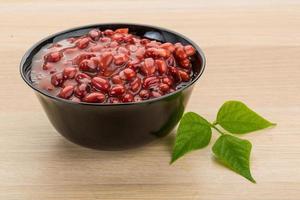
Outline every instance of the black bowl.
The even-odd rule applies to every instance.
[[[75,143],[86,147],[107,150],[116,150],[130,148],[142,145],[148,143],[156,138],[165,136],[174,128],[181,118],[188,100],[192,91],[193,86],[203,72],[205,65],[205,58],[203,53],[199,47],[193,42],[181,34],[162,28],[147,25],[110,23],[111,24],[99,24],[84,26],[67,30],[50,36],[40,41],[27,51],[23,57],[20,64],[20,72],[23,79],[35,92],[49,119],[59,133],[69,140]],[[169,42],[173,43],[180,42],[185,45],[190,44],[196,48],[196,53],[192,58],[192,62],[194,74],[193,80],[180,89],[172,93],[161,97],[140,102],[131,103],[109,104],[78,103],[62,99],[48,94],[33,85],[30,77],[31,69],[31,62],[34,55],[45,45],[70,37],[83,35],[93,28],[98,28],[101,30],[123,28],[125,27],[129,28],[130,32],[139,36],[164,42]]]

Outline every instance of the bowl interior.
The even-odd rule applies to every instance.
[[[166,42],[175,43],[179,42],[185,45],[190,44],[195,47],[196,53],[191,60],[192,65],[194,74],[191,81],[189,82],[179,90],[183,89],[191,85],[200,77],[203,72],[205,65],[205,58],[203,53],[199,46],[193,42],[189,39],[182,35],[173,31],[158,27],[146,25],[120,23],[110,24],[100,24],[90,25],[74,28],[57,33],[50,36],[38,42],[28,50],[22,58],[20,66],[20,70],[22,77],[27,84],[34,89],[39,92],[48,96],[47,94],[32,85],[31,76],[30,77],[31,69],[31,62],[34,55],[44,46],[48,44],[57,42],[63,39],[71,37],[81,36],[89,32],[91,29],[98,28],[101,30],[109,29],[128,28],[130,33],[137,35],[141,37],[162,42]]]

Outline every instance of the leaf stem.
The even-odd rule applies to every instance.
[[[212,129],[213,128],[222,135],[226,134],[225,133],[225,132],[222,131],[214,125],[216,124],[215,121],[212,125]]]

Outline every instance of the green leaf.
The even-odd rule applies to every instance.
[[[187,153],[204,147],[208,145],[210,141],[212,132],[211,129],[211,124],[206,120],[202,117],[197,114],[192,112],[187,112],[189,113],[184,114],[180,122],[177,132],[175,143],[173,150],[172,158],[171,163],[172,163]]]
[[[249,166],[249,162],[250,154],[252,146],[250,142],[246,140],[242,139],[229,135],[223,135],[218,138],[212,149],[215,155],[220,162],[231,169],[249,180],[254,183],[256,183],[251,174]]]
[[[251,132],[269,127],[275,124],[268,121],[249,108],[243,103],[239,101],[228,101],[223,104],[219,110],[217,115],[217,119],[215,123],[221,125],[223,128],[231,133],[238,134],[242,134]]]

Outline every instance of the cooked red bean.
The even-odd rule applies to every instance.
[[[126,79],[126,80],[130,80],[136,76],[136,72],[133,70],[129,68],[127,68],[123,70],[124,75]]]
[[[38,87],[53,95],[76,102],[105,103],[137,102],[158,97],[173,92],[185,82],[190,81],[193,75],[191,58],[196,52],[195,48],[190,45],[183,45],[179,43],[174,44],[167,42],[154,41],[131,34],[127,28],[121,28],[116,30],[106,30],[92,29],[85,35],[65,39],[44,47],[40,51],[34,58],[32,64],[32,78]]]
[[[195,50],[194,47],[190,46],[192,45],[187,45],[184,47],[185,53],[189,56],[191,56],[195,54]]]
[[[140,90],[141,84],[141,79],[138,77],[136,77],[130,84],[130,89],[134,92],[136,92]]]
[[[123,82],[122,78],[118,75],[114,75],[114,77],[113,75],[111,79],[114,84],[123,84]]]
[[[110,93],[110,95],[115,96],[119,96],[123,94],[124,94],[125,90],[124,86],[120,84],[119,85],[115,85],[111,88]]]
[[[102,92],[107,92],[110,87],[110,85],[108,81],[108,80],[105,79],[100,77],[96,77],[92,78],[91,82],[93,87],[97,90],[104,91]]]
[[[128,61],[129,59],[129,57],[125,54],[121,53],[119,54],[114,56],[114,63],[117,65],[121,65]]]
[[[150,95],[149,91],[147,90],[141,90],[139,94],[139,96],[143,99],[148,99]]]
[[[82,71],[87,72],[96,72],[97,70],[97,66],[95,61],[90,59],[85,59],[81,61],[79,65],[79,69]]]
[[[104,53],[100,58],[99,61],[99,65],[101,69],[105,69],[112,63],[113,59],[113,57],[111,53],[109,52]]]
[[[75,76],[75,80],[80,84],[81,83],[90,83],[91,81],[91,77],[88,75],[84,73],[79,73]]]
[[[52,85],[57,86],[63,85],[62,84],[64,80],[63,77],[63,74],[62,73],[59,73],[52,75],[51,80]]]
[[[174,85],[173,84],[173,82],[172,78],[168,77],[164,77],[163,79],[162,77],[162,82],[168,84],[170,86]]]
[[[175,82],[177,82],[177,83],[182,81],[181,77],[179,73],[178,68],[174,67],[169,67],[170,74],[171,74]]]
[[[162,94],[156,91],[151,91],[150,93],[151,97],[155,98],[163,96],[162,95]]]
[[[99,40],[99,39],[101,35],[101,31],[97,29],[94,29],[90,31],[89,34],[90,38],[91,38],[95,41]]]
[[[93,92],[87,95],[82,99],[84,102],[93,103],[103,103],[105,100],[105,95],[103,93],[99,92]]]
[[[88,38],[81,38],[83,39],[79,39],[79,40],[76,45],[77,45],[78,48],[82,49],[86,48],[89,44],[90,39]]]
[[[125,94],[122,98],[122,102],[132,102],[134,99],[133,95],[129,93]]]
[[[181,60],[180,61],[181,67],[189,69],[190,67],[190,60],[186,58]]]
[[[63,75],[65,79],[73,79],[75,77],[77,70],[76,68],[72,67],[66,67],[63,72]]]
[[[158,72],[161,74],[165,74],[167,70],[167,66],[164,60],[155,60],[155,63],[157,67]]]
[[[160,47],[161,48],[167,49],[168,50],[172,53],[174,52],[175,48],[173,44],[171,43],[163,43],[165,44],[161,44]]]
[[[75,96],[79,97],[80,98],[84,97],[85,96],[86,96],[90,89],[88,85],[84,83],[81,84],[75,87],[74,92]]]
[[[164,93],[169,91],[170,88],[168,84],[162,83],[161,82],[159,86],[160,90],[160,91],[164,92]]]
[[[182,70],[178,70],[178,72],[182,80],[185,81],[185,82],[190,80],[190,77],[188,73]]]
[[[53,52],[49,53],[44,56],[44,60],[47,62],[57,62],[61,60],[62,56],[63,56],[61,52]]]
[[[72,86],[67,86],[63,88],[62,88],[59,94],[57,95],[62,98],[67,99],[72,96],[74,89],[74,87]]]
[[[145,75],[147,76],[151,75],[155,73],[156,69],[154,62],[154,59],[152,58],[146,58],[144,61],[144,65],[142,66],[142,70]]]
[[[148,77],[144,79],[143,86],[143,88],[147,88],[145,89],[152,87],[150,86],[154,86],[158,85],[158,84],[160,81],[158,77],[154,76],[150,77]]]

